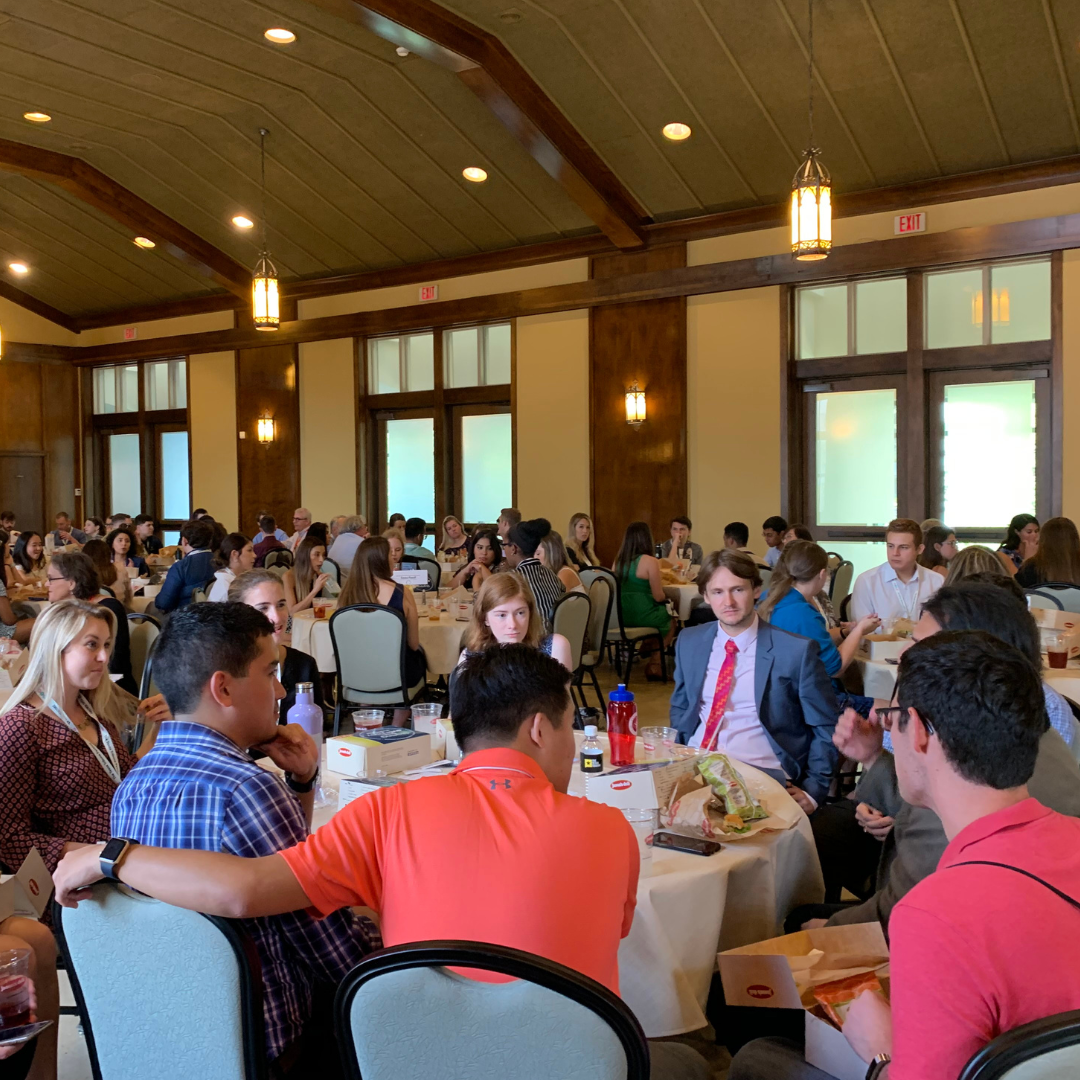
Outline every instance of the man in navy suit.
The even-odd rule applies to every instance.
[[[154,602],[159,612],[168,613],[191,602],[192,591],[207,584],[214,576],[213,556],[210,547],[213,541],[213,527],[202,520],[191,520],[181,528],[181,546],[185,556],[170,567],[163,585]]]
[[[675,685],[670,707],[670,724],[680,732],[680,741],[725,753],[736,760],[764,770],[786,784],[789,793],[806,813],[812,813],[827,797],[839,755],[831,740],[839,712],[836,697],[814,641],[776,628],[759,619],[754,609],[761,590],[761,576],[751,556],[728,549],[711,553],[703,563],[697,583],[718,621],[684,629],[677,639]]]

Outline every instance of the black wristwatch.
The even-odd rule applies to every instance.
[[[319,777],[319,770],[317,769],[315,773],[308,782],[300,782],[289,772],[285,772],[285,781],[290,790],[298,794],[305,794],[312,791]]]
[[[119,837],[115,837],[107,841],[99,857],[99,863],[102,874],[107,880],[120,881],[117,871],[131,849],[139,844],[135,840]]]
[[[866,1075],[865,1080],[878,1080],[891,1062],[891,1055],[885,1052],[881,1052],[875,1056],[868,1068]]]

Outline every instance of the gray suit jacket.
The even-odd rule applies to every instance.
[[[940,820],[932,810],[912,806],[900,798],[893,755],[886,752],[874,764],[856,787],[855,798],[894,818],[893,829],[882,845],[877,876],[877,891],[864,903],[842,910],[828,920],[830,926],[879,920],[886,931],[893,906],[917,883],[935,871],[948,842]],[[1048,808],[1069,816],[1080,817],[1080,768],[1057,731],[1050,729],[1041,738],[1034,773],[1028,785],[1030,794]]]
[[[839,756],[831,740],[839,713],[834,689],[821,661],[816,642],[779,629],[759,619],[755,667],[755,698],[760,722],[787,776],[821,805],[828,793]],[[675,686],[670,705],[670,724],[680,732],[680,742],[687,742],[699,724],[706,671],[719,624],[712,622],[683,630],[676,640]]]

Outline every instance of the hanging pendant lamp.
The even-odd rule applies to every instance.
[[[832,246],[831,227],[831,180],[828,172],[819,159],[820,150],[814,146],[813,117],[813,0],[808,0],[809,20],[808,107],[809,115],[809,145],[793,180],[791,200],[791,245],[796,260],[811,261],[827,258]]]
[[[267,246],[265,156],[265,138],[269,133],[267,129],[260,127],[261,186],[262,194],[261,229],[262,233],[260,255],[253,272],[252,287],[252,315],[255,329],[272,332],[280,327],[279,286],[277,270],[270,258]]]

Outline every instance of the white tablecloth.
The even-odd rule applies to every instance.
[[[800,904],[822,902],[824,885],[809,822],[777,782],[749,766],[741,767],[748,784],[771,807],[787,814],[794,807],[797,824],[783,832],[761,832],[751,839],[727,842],[721,852],[709,858],[667,850],[654,850],[649,874],[640,878],[634,922],[619,951],[620,992],[650,1039],[695,1031],[707,1025],[704,1009],[718,952],[779,935],[788,912]],[[315,811],[313,827],[326,823],[336,811],[336,789],[341,777],[324,769],[324,782],[335,791],[333,804]],[[584,780],[575,764],[571,793],[583,794]]]
[[[897,677],[898,665],[890,664],[885,661],[856,658],[853,662],[860,672],[862,681],[862,693],[866,696],[879,699],[891,700]]]
[[[697,606],[696,601],[701,601],[701,595],[696,584],[685,584],[683,585],[664,585],[663,589],[666,597],[672,601],[676,614],[680,620],[685,622],[689,617],[693,607]]]
[[[444,611],[436,623],[422,613],[419,619],[419,631],[420,643],[426,653],[429,675],[433,678],[449,675],[456,665],[460,654],[460,642],[467,624]],[[310,612],[301,612],[293,616],[291,646],[314,657],[320,671],[324,673],[336,673],[337,669],[329,629],[329,620],[316,620]]]

